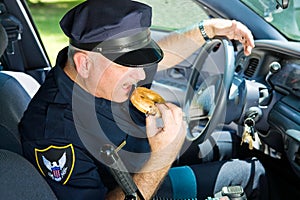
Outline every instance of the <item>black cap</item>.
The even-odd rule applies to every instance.
[[[89,51],[98,52],[114,62],[124,66],[133,67],[147,67],[159,62],[163,57],[163,53],[160,48],[150,36],[150,30],[152,13],[151,7],[141,3],[129,0],[88,0],[78,5],[72,9],[64,16],[60,22],[60,25],[65,34],[70,38],[70,44],[78,48]]]

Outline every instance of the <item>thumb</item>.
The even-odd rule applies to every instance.
[[[152,115],[148,115],[146,118],[146,133],[148,138],[153,136],[157,134],[158,130],[159,131],[156,125],[156,117]]]

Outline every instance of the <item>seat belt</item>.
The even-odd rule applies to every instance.
[[[0,22],[5,29],[7,33],[8,39],[8,45],[4,55],[6,59],[5,61],[7,65],[11,66],[11,70],[20,71],[25,71],[25,61],[24,56],[20,42],[22,38],[23,27],[22,24],[19,19],[9,13],[8,12],[4,4],[0,2]]]

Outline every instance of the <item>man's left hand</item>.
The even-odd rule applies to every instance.
[[[204,23],[205,28],[209,37],[220,36],[226,36],[228,39],[233,40],[231,39],[237,40],[242,43],[242,44],[244,48],[244,54],[248,56],[249,54],[250,56],[251,52],[255,45],[254,46],[254,41],[253,36],[250,30],[243,24],[242,23],[235,20],[219,19],[212,19],[208,20],[205,20]]]

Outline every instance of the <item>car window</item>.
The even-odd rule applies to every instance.
[[[136,0],[146,4],[152,6],[152,28],[162,30],[176,30],[184,28],[190,26],[194,24],[199,23],[200,20],[208,18],[206,14],[196,2],[192,0]]]
[[[59,26],[59,22],[65,13],[70,9],[80,3],[84,1],[84,0],[57,1],[49,0],[40,1],[36,0],[27,0],[30,11],[33,19],[40,35],[43,43],[45,47],[50,60],[52,67],[55,63],[57,54],[59,50],[68,45],[68,38],[64,34]]]
[[[295,40],[300,41],[300,0],[289,0],[289,4],[287,9],[278,8],[276,5],[276,1],[274,0],[240,0],[249,7],[255,12],[260,15],[263,19],[272,25],[276,28],[284,35],[291,40]]]

